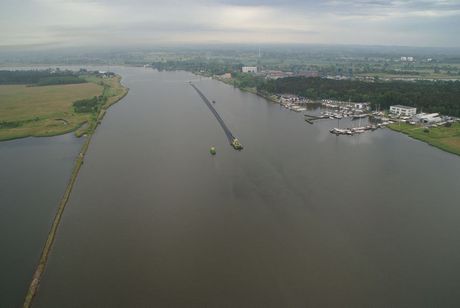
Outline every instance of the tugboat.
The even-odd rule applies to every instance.
[[[231,143],[231,144],[234,148],[236,150],[242,150],[243,148],[243,147],[237,138],[234,137]]]
[[[210,150],[210,154],[212,155],[216,155],[216,151],[215,147],[211,147]]]

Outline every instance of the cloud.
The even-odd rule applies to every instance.
[[[215,41],[234,43],[322,43],[443,46],[460,46],[460,42],[455,33],[460,27],[460,1],[452,0],[398,0],[360,0],[356,1],[336,0],[315,1],[311,0],[264,0],[171,0],[167,1],[133,0],[28,0],[22,1],[0,0],[0,46],[55,43],[70,45],[101,44],[123,45],[150,42],[191,42],[195,43]]]

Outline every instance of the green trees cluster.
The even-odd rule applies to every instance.
[[[460,81],[436,81],[438,82],[424,81],[411,82],[403,81],[379,82],[369,82],[353,80],[335,80],[319,78],[292,77],[275,80],[268,80],[258,86],[258,91],[272,93],[289,93],[303,96],[312,99],[332,99],[356,102],[370,102],[375,106],[379,105],[381,109],[387,109],[392,105],[399,104],[416,107],[425,112],[437,112],[448,115],[455,116],[460,116]]]
[[[0,121],[0,129],[16,128],[21,126],[26,123],[34,121],[39,121],[39,117],[33,117],[35,118],[19,121]]]
[[[77,113],[93,113],[98,112],[101,106],[105,103],[107,98],[106,97],[101,95],[102,96],[94,96],[93,98],[80,100],[76,101],[73,103],[74,111]]]
[[[7,128],[15,128],[20,126],[23,124],[19,121],[0,121],[0,129]]]
[[[263,77],[259,77],[249,73],[232,73],[232,76],[234,80],[235,86],[242,88],[258,88],[262,87],[265,81]]]

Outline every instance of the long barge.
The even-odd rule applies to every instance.
[[[231,146],[236,150],[242,150],[243,148],[242,144],[240,142],[232,133],[218,113],[215,109],[211,103],[203,93],[191,82],[190,83],[190,84],[196,91],[208,107],[215,117],[221,126],[224,131]]]

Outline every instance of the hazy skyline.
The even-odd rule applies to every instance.
[[[163,1],[131,0],[28,0],[24,1],[0,0],[0,47],[30,45],[70,46],[91,45],[119,45],[170,43],[270,43],[392,45],[440,47],[460,47],[458,35],[460,28],[460,1],[446,0],[402,1],[374,0],[346,1],[342,0],[328,1],[231,0]]]

